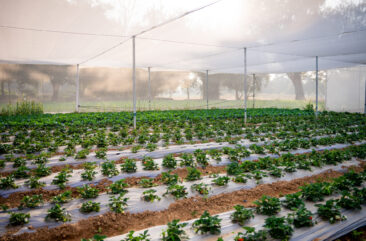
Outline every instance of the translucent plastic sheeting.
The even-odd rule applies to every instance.
[[[365,84],[366,78],[366,66],[356,66],[358,67],[332,69],[327,71],[327,76],[326,109],[334,111],[365,112],[365,96],[366,88]],[[348,81],[343,81],[346,79]]]
[[[161,186],[153,187],[156,191],[156,195],[162,197],[161,201],[156,201],[152,203],[144,202],[141,198],[142,192],[148,190],[148,188],[128,188],[129,192],[124,196],[128,198],[126,212],[137,213],[149,210],[150,211],[156,211],[163,210],[169,207],[169,205],[175,202],[174,196],[168,195],[165,197],[161,196],[166,192],[166,185]],[[184,182],[180,185],[184,185],[187,189],[188,194],[187,197],[193,197],[198,194],[190,189],[191,185],[199,183],[203,183],[211,185],[210,196],[218,195],[224,193],[229,193],[235,191],[254,188],[257,184],[254,180],[250,180],[245,184],[230,182],[225,186],[218,186],[212,185],[213,178],[206,176],[200,180],[191,182]],[[298,170],[294,173],[286,173],[282,178],[264,177],[261,183],[266,184],[281,181],[287,181],[308,176],[319,174],[328,170],[340,171],[344,171],[344,166],[349,166],[358,165],[359,161],[355,160],[351,160],[334,166],[328,165],[321,168],[315,168],[311,171]],[[104,193],[92,200],[101,204],[101,208],[100,212],[87,215],[80,213],[79,209],[85,200],[81,199],[75,199],[63,205],[63,206],[72,216],[72,223],[91,216],[99,215],[109,211],[108,202],[109,204],[109,198],[114,195],[109,195]],[[47,226],[50,227],[54,227],[62,224],[63,223],[48,222],[44,222],[44,219],[47,214],[47,211],[53,204],[47,204],[35,209],[24,210],[24,212],[29,212],[31,215],[30,221],[26,226],[32,225],[35,228]],[[0,213],[0,231],[4,233],[8,220],[8,213]],[[24,227],[19,233],[30,231]],[[16,210],[7,210],[11,212]]]
[[[323,62],[321,69],[350,66],[365,63],[366,11],[365,1],[359,0],[335,1],[328,0],[296,1],[246,0],[223,0],[219,1],[209,0],[191,1],[141,0],[136,1],[98,0],[93,1],[87,0],[78,1],[68,0],[36,0],[31,2],[24,0],[7,1],[1,0],[0,33],[2,44],[0,48],[0,61],[9,63],[60,64],[90,66],[132,67],[132,46],[131,37],[136,34],[136,66],[141,68],[156,67],[171,69],[198,71],[211,70],[224,71],[228,73],[242,73],[243,59],[243,47],[248,47],[248,73],[271,73],[315,70],[313,56],[320,56]]]

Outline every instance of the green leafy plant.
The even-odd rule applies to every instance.
[[[189,181],[193,181],[201,179],[201,173],[198,169],[189,167],[187,167],[188,174],[187,175],[186,180]]]
[[[341,197],[338,201],[338,205],[343,208],[350,210],[359,209],[361,209],[361,201],[360,197],[353,195],[347,192],[343,192]]]
[[[15,189],[19,187],[15,184],[15,181],[13,175],[10,175],[6,177],[0,179],[0,189],[7,189],[11,188]]]
[[[128,233],[126,238],[121,240],[122,241],[149,241],[151,240],[147,237],[151,236],[149,235],[147,230],[143,231],[145,232],[138,234],[140,235],[134,236],[135,231],[131,231]]]
[[[240,205],[235,205],[237,206],[234,206],[235,211],[231,216],[231,220],[235,223],[239,223],[240,225],[244,225],[246,221],[247,221],[252,218],[254,218],[254,215],[252,210],[251,209],[247,209],[244,207]]]
[[[87,156],[90,152],[90,150],[86,148],[86,149],[81,150],[78,152],[77,153],[75,156],[75,159],[86,159]]]
[[[142,161],[143,169],[146,170],[159,170],[159,167],[158,166],[151,157],[144,157]]]
[[[166,155],[163,159],[163,162],[162,163],[163,167],[172,169],[176,168],[177,164],[177,162],[173,156],[172,154],[168,154],[170,155]]]
[[[64,222],[71,221],[71,217],[69,213],[65,210],[67,209],[61,207],[60,204],[57,203],[47,211],[47,216],[46,214],[45,220],[47,221],[51,219],[52,219],[55,221],[60,222],[58,221]]]
[[[243,173],[241,174],[235,175],[235,176],[232,180],[237,183],[247,183],[247,182],[250,177],[249,175]]]
[[[97,166],[95,162],[87,162],[83,164],[84,168],[84,172],[82,173],[81,174],[82,179],[85,180],[92,181],[97,173],[95,170],[95,169]]]
[[[66,191],[52,198],[52,202],[55,203],[56,203],[60,204],[69,202],[72,198],[72,192],[70,191]]]
[[[220,176],[216,178],[211,181],[216,185],[221,186],[227,185],[230,179],[228,176]]]
[[[164,184],[169,185],[173,185],[178,183],[179,181],[179,176],[176,174],[171,174],[171,171],[167,172],[163,172],[161,175],[161,180]]]
[[[285,195],[285,199],[282,201],[282,205],[287,208],[292,210],[300,208],[304,206],[305,206],[305,204],[303,200],[301,198],[301,192],[296,192],[298,193],[289,194]]]
[[[112,196],[109,200],[109,204],[110,210],[116,213],[124,213],[125,209],[127,205],[128,198],[124,198],[123,195],[120,194],[119,196]]]
[[[305,227],[310,227],[314,225],[313,217],[313,213],[304,207],[300,207],[300,208],[295,211],[296,212],[291,213],[288,215],[289,219],[294,225],[296,228]]]
[[[114,194],[123,194],[123,195],[128,192],[126,189],[128,186],[128,184],[122,179],[121,179],[109,185],[108,190],[109,193]]]
[[[96,157],[100,159],[105,159],[106,157],[107,148],[100,148],[99,150],[95,151]]]
[[[256,210],[256,212],[260,214],[268,215],[270,215],[268,216],[278,214],[281,209],[281,203],[279,199],[275,197],[271,197],[263,195],[259,200],[252,202],[257,205]]]
[[[305,185],[300,187],[302,195],[302,198],[305,198],[306,200],[315,202],[322,201],[324,200],[324,196],[329,195],[331,195],[333,192],[333,188],[331,184],[329,183],[324,182],[320,183],[314,183]]]
[[[204,212],[200,218],[193,222],[192,226],[197,234],[199,232],[202,234],[210,233],[211,234],[220,234],[221,232],[221,219],[218,218],[218,215],[214,216],[212,216],[206,211],[204,211]]]
[[[156,190],[152,189],[151,189],[144,191],[142,195],[142,199],[147,202],[154,202],[155,200],[160,201],[161,199],[158,195],[154,194],[156,193]]]
[[[165,241],[179,241],[187,239],[188,237],[183,229],[183,228],[187,226],[187,223],[180,223],[178,222],[180,221],[175,219],[167,224],[167,229],[162,232],[162,240]]]
[[[44,187],[46,185],[45,182],[40,182],[39,179],[41,178],[37,177],[32,176],[32,177],[29,178],[25,183],[25,185],[32,189]]]
[[[69,180],[67,179],[73,175],[69,174],[73,171],[72,170],[67,168],[65,169],[64,169],[57,175],[55,177],[52,181],[52,184],[58,185],[60,189],[64,189],[66,186],[66,182]]]
[[[51,168],[47,167],[43,164],[39,164],[35,170],[34,171],[34,175],[38,177],[44,177],[50,175],[52,173]]]
[[[267,232],[264,230],[255,231],[255,228],[251,227],[242,227],[247,231],[244,233],[240,232],[235,236],[234,240],[237,241],[266,241],[267,239]]]
[[[25,207],[30,208],[34,208],[39,206],[43,204],[43,198],[42,194],[38,194],[40,195],[36,195],[28,196],[28,195],[23,197],[20,204],[19,209],[21,209]]]
[[[185,186],[176,184],[168,186],[168,187],[166,191],[167,192],[162,195],[165,196],[168,194],[169,194],[173,195],[175,198],[179,199],[180,198],[185,198],[187,195],[188,194]]]
[[[88,201],[83,203],[80,209],[81,212],[86,213],[95,212],[99,212],[100,210],[100,203],[96,202]]]
[[[101,171],[104,176],[111,177],[118,175],[119,173],[118,169],[117,169],[114,161],[105,161],[107,162],[103,162],[101,165],[102,170]]]
[[[92,187],[88,185],[83,185],[83,186],[78,188],[78,191],[82,198],[86,199],[90,198],[94,198],[98,197],[99,193],[99,190],[96,188]]]
[[[28,167],[24,166],[22,166],[18,167],[13,173],[13,176],[18,179],[22,178],[26,178],[30,176],[30,169]]]
[[[139,185],[144,188],[148,188],[153,187],[158,185],[153,182],[154,180],[155,179],[148,178],[144,178],[140,180]]]
[[[338,205],[337,200],[331,199],[330,199],[324,204],[315,204],[316,207],[318,207],[317,214],[322,218],[329,221],[332,224],[338,221],[345,220],[346,220],[346,217],[342,215],[341,216],[340,208],[342,208]]]
[[[105,237],[106,238],[108,237],[104,235],[102,235],[97,234],[93,236],[93,238],[88,239],[82,238],[81,241],[104,241]]]
[[[180,163],[180,166],[193,167],[195,166],[195,161],[194,163],[193,155],[189,153],[183,153],[181,157],[182,159]]]
[[[9,223],[14,226],[18,225],[22,225],[28,223],[30,218],[30,214],[28,213],[19,213],[11,212],[10,215]]]
[[[292,235],[293,232],[293,228],[287,222],[285,217],[279,217],[271,216],[271,217],[266,218],[264,227],[268,228],[268,232],[272,238],[277,239],[285,240],[289,240]]]
[[[122,165],[121,163],[121,170],[124,172],[131,173],[136,172],[137,168],[136,163],[134,160],[130,159],[126,159]]]
[[[193,184],[191,187],[192,190],[196,191],[200,194],[206,197],[209,193],[211,189],[208,184],[200,183],[198,184]]]

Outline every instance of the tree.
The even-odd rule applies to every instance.
[[[294,73],[287,73],[288,76],[294,86],[295,92],[295,99],[298,100],[305,100],[304,90],[302,82],[302,76],[301,72],[298,72]]]

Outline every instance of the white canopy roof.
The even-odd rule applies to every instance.
[[[366,64],[366,0],[184,0],[0,0],[0,62],[6,63],[70,65],[116,67],[132,67],[132,36],[136,36],[136,66],[140,68],[151,67],[155,69],[162,69],[238,73],[243,73],[243,47],[247,48],[248,73],[266,73],[306,71],[315,69],[315,56],[319,56],[319,69],[325,69]]]

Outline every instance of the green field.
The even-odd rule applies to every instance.
[[[132,101],[124,101],[89,101],[81,102],[80,112],[116,111],[132,111]],[[206,101],[202,100],[153,100],[150,106],[151,110],[162,110],[185,109],[206,109]],[[288,100],[255,100],[255,108],[268,108],[272,107],[279,108],[298,108],[302,109],[310,101]],[[67,112],[71,112],[75,111],[75,102],[44,102],[44,112],[48,113]],[[244,104],[242,100],[216,100],[212,101],[209,101],[209,108],[243,108]],[[137,101],[137,111],[149,110],[149,103],[146,101]],[[252,109],[253,106],[253,101],[249,99],[247,106]],[[324,102],[320,102],[319,106],[320,110],[324,109]],[[6,104],[1,104],[0,108],[4,106]]]

